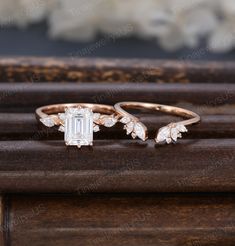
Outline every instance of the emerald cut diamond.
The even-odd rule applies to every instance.
[[[79,146],[77,147],[83,146],[87,146],[92,145],[93,141],[93,113],[91,109],[87,108],[68,108],[65,112],[65,126],[64,128],[65,134],[64,136],[66,145]]]

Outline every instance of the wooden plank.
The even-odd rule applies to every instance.
[[[93,148],[83,148],[79,151],[76,147],[66,148],[63,141],[0,141],[0,191],[5,192],[75,192],[79,193],[96,192],[218,192],[235,191],[235,163],[234,159],[235,155],[235,143],[234,139],[207,139],[203,140],[195,139],[193,140],[181,140],[177,145],[163,146],[155,146],[154,141],[148,141],[144,143],[132,140],[96,140]]]
[[[197,62],[173,61],[136,59],[131,59],[127,60],[123,59],[101,59],[87,58],[83,59],[65,58],[50,58],[28,57],[14,57],[8,58],[2,57],[0,60],[0,82],[17,82],[62,81],[81,81],[98,82],[102,81],[117,82],[123,81],[124,82],[138,81],[149,82],[158,82],[162,83],[169,82],[185,83],[192,82],[201,82],[205,83],[209,82],[218,83],[224,82],[233,84],[234,80],[235,62]]]
[[[9,245],[14,246],[52,246],[56,245],[61,246],[68,245],[72,246],[89,245],[93,246],[97,245],[130,246],[142,245],[149,246],[205,245],[216,246],[224,245],[229,246],[235,245],[235,198],[234,194],[218,194],[212,195],[206,194],[188,195],[159,194],[139,195],[132,194],[122,195],[101,195],[79,196],[74,197],[68,196],[15,196],[11,198],[10,222],[11,228],[10,234],[11,238]]]
[[[47,128],[38,123],[33,113],[0,113],[0,140],[14,140],[18,139],[25,140],[59,140],[63,138],[63,134],[59,133],[56,128],[52,129]],[[184,138],[235,138],[235,115],[226,115],[201,115],[202,120],[200,124],[195,125],[188,127],[189,131],[188,133],[184,135]],[[180,119],[177,117],[149,114],[137,114],[141,121],[148,126],[149,136],[150,138],[154,138],[158,129],[163,126],[171,122],[175,122]],[[114,127],[110,128],[106,128],[99,132],[95,134],[95,139],[130,139],[130,136],[127,136],[122,124],[118,124]],[[214,111],[218,109],[215,107]],[[210,109],[207,110],[210,112]],[[229,111],[230,113],[233,111]]]
[[[5,246],[8,239],[8,234],[9,230],[7,222],[7,217],[6,215],[7,211],[7,207],[6,209],[7,204],[6,199],[2,196],[0,196],[0,246]]]
[[[0,111],[5,108],[9,111],[13,110],[18,111],[25,112],[25,108],[34,108],[38,106],[57,103],[85,102],[113,104],[119,101],[134,101],[132,100],[171,104],[187,103],[200,105],[199,109],[205,107],[215,107],[228,104],[235,104],[235,84],[204,84],[202,87],[202,84],[165,84],[143,83],[69,83],[65,84],[55,83],[0,83]]]

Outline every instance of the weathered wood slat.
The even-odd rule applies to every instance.
[[[126,82],[133,82],[137,81],[150,82],[176,82],[180,83],[197,82],[208,82],[219,83],[223,82],[230,83],[234,82],[235,62],[189,62],[181,61],[143,60],[145,59],[138,60],[132,59],[128,60],[110,59],[88,59],[58,58],[19,57],[14,57],[10,58],[0,58],[0,82],[29,82],[33,81],[37,82],[54,81],[82,81],[97,82],[104,81],[115,82],[119,81]]]
[[[0,191],[9,192],[76,192],[81,193],[96,192],[200,192],[235,191],[235,143],[234,139],[207,139],[205,140],[181,140],[177,145],[165,146],[155,146],[153,141],[148,141],[142,144],[138,141],[118,140],[96,141],[93,148],[83,148],[79,151],[76,147],[66,148],[63,141],[0,141]]]
[[[58,140],[63,138],[63,134],[59,133],[56,128],[54,130],[44,127],[39,123],[37,121],[33,113],[0,113],[0,140],[22,139],[29,140],[47,140],[58,139]],[[235,138],[235,115],[202,115],[202,120],[200,124],[195,125],[188,127],[189,131],[188,133],[184,135],[184,138]],[[138,114],[137,117],[148,126],[149,134],[149,138],[154,138],[156,134],[157,129],[171,122],[176,122],[180,118],[162,115],[160,116],[152,114]],[[118,124],[114,127],[110,128],[105,128],[100,132],[95,134],[95,139],[130,139],[130,136],[127,136],[122,124]]]
[[[9,111],[15,110],[23,112],[28,107],[32,109],[38,106],[55,103],[76,102],[88,102],[113,104],[119,101],[128,101],[132,100],[174,104],[181,103],[188,103],[200,105],[204,107],[208,106],[213,107],[229,104],[235,104],[235,84],[181,84],[164,84],[142,83],[69,83],[65,84],[55,83],[0,83],[0,111],[5,108]]]
[[[0,244],[1,246],[5,246],[6,244],[7,239],[8,241],[7,235],[8,231],[7,229],[6,212],[7,210],[5,200],[3,196],[0,196]]]
[[[50,246],[55,245],[62,246],[66,245],[75,246],[86,245],[91,246],[102,245],[122,246],[120,245],[133,246],[139,245],[152,246],[203,245],[218,246],[222,245],[231,246],[235,245],[235,198],[234,194],[216,194],[212,195],[206,194],[188,195],[190,194],[180,195],[161,194],[137,195],[133,194],[121,195],[101,195],[69,197],[71,196],[56,196],[52,197],[44,196],[13,196],[10,201],[11,205],[9,213],[10,223],[10,239],[7,245],[16,246],[39,246],[43,245]]]

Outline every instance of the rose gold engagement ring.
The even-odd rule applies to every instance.
[[[114,126],[118,122],[118,118],[115,111],[113,106],[99,104],[83,103],[73,103],[71,104],[58,104],[45,106],[41,107],[36,110],[36,116],[45,126],[50,127],[59,126],[58,131],[64,132],[64,136],[65,144],[79,147],[93,145],[93,132],[97,132],[100,130],[100,126],[110,127]]]

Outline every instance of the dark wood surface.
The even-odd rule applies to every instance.
[[[235,63],[204,63],[188,63],[171,61],[127,60],[28,58],[1,58],[0,63],[0,191],[3,195],[1,202],[1,219],[0,246],[88,245],[133,245],[200,246],[235,245],[235,159],[235,84]],[[37,123],[34,114],[36,107],[47,104],[65,102],[88,102],[113,104],[123,100],[133,100],[166,103],[190,109],[202,115],[202,123],[189,127],[190,132],[177,145],[157,146],[150,139],[146,143],[128,138],[123,131],[121,125],[95,134],[94,148],[66,148],[63,141],[63,135],[53,130],[47,130]],[[156,129],[178,118],[172,116],[147,114],[138,112],[138,116],[149,128],[150,138],[154,137]]]
[[[7,206],[5,202],[3,197],[1,195],[0,197],[0,244],[1,246],[5,246],[6,244],[7,239],[6,237],[8,233],[7,232],[6,228],[4,228],[5,226],[8,222],[7,220],[6,222],[6,206]]]
[[[21,245],[26,246],[52,246],[56,245],[60,246],[67,245],[73,246],[86,245],[109,245],[118,246],[127,245],[134,246],[138,245],[151,246],[192,246],[218,246],[222,245],[231,246],[235,245],[235,199],[234,194],[216,194],[212,195],[208,194],[142,194],[138,195],[132,194],[120,195],[102,194],[71,197],[72,196],[10,196],[8,199],[9,210],[5,211],[8,220],[4,226],[5,230],[5,245],[17,246]]]
[[[0,89],[2,96],[0,119],[0,151],[1,155],[0,164],[0,191],[5,192],[75,192],[79,190],[97,192],[164,192],[235,191],[234,161],[235,135],[235,84],[206,84],[194,83],[190,84],[122,83],[52,83],[0,83]],[[155,146],[153,140],[143,143],[131,140],[124,132],[121,125],[110,129],[106,129],[95,135],[94,149],[86,149],[66,148],[63,142],[63,134],[43,127],[35,120],[34,111],[37,106],[60,102],[94,102],[111,104],[123,100],[134,100],[168,103],[190,109],[200,114],[203,119],[200,124],[189,127],[189,132],[176,146]],[[154,138],[157,129],[170,122],[178,120],[178,118],[159,114],[142,114],[137,115],[148,126],[150,138]]]
[[[176,145],[158,147],[150,140],[145,143],[132,140],[97,140],[93,148],[84,148],[80,150],[76,148],[65,148],[63,141],[4,141],[0,142],[0,189],[4,192],[73,192],[77,193],[98,192],[182,192],[189,191],[193,192],[204,191],[235,191],[235,176],[234,169],[235,143],[233,139],[207,139],[203,140],[193,139],[183,140]]]
[[[63,82],[64,81],[78,81],[82,82],[86,81],[93,82],[103,81],[112,82],[160,82],[175,82],[180,83],[199,82],[204,83],[208,82],[217,83],[234,83],[234,76],[235,62],[196,62],[174,60],[176,61],[133,59],[108,59],[86,58],[49,58],[27,57],[22,58],[18,57],[13,57],[9,58],[3,57],[0,60],[0,81],[18,82],[47,81]]]
[[[207,106],[215,108],[222,105],[231,104],[235,104],[235,84],[215,84],[211,83],[205,84],[196,83],[190,84],[183,84],[169,83],[165,84],[149,83],[145,83],[141,82],[137,83],[109,83],[105,82],[101,83],[90,83],[86,82],[76,83],[35,83],[0,83],[0,97],[1,101],[0,110],[15,111],[23,112],[28,111],[34,112],[36,106],[55,103],[78,102],[87,102],[113,104],[120,101],[134,100],[161,103],[176,104],[192,104],[200,110]]]

